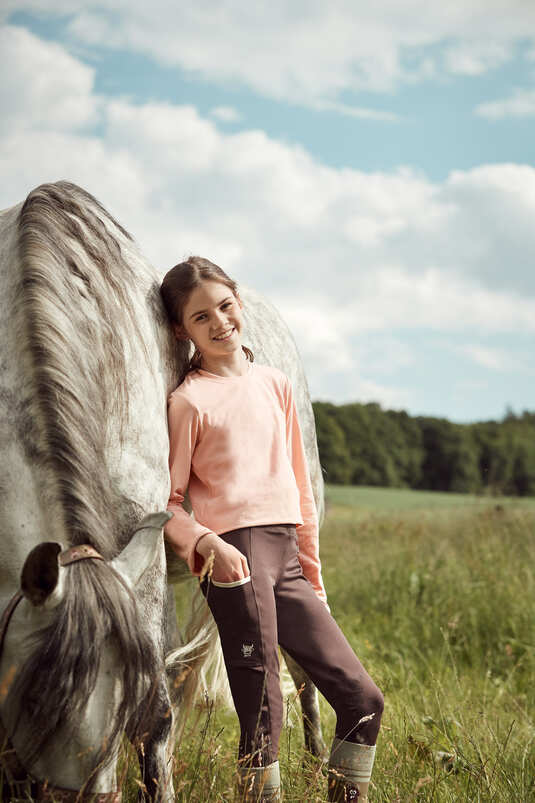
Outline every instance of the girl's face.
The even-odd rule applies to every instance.
[[[229,355],[233,351],[241,349],[241,335],[243,324],[241,301],[228,286],[215,280],[204,280],[201,285],[193,290],[183,309],[182,326],[175,325],[175,335],[180,338],[189,337],[206,360]]]

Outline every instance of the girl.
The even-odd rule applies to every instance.
[[[330,614],[323,585],[319,558],[317,517],[292,390],[286,375],[271,367],[254,365],[252,352],[241,344],[242,304],[235,284],[221,269],[206,259],[192,257],[168,271],[160,291],[177,339],[190,339],[196,347],[184,379],[168,400],[171,490],[168,508],[174,515],[166,525],[166,539],[195,575],[201,575],[207,559],[213,558],[212,571],[200,584],[217,624],[233,698],[240,723],[239,772],[242,800],[280,801],[280,781],[277,757],[283,710],[279,679],[278,644],[298,662],[337,712],[337,727],[329,761],[329,801],[366,800],[383,705],[382,694],[369,677]],[[181,506],[188,488],[195,520]]]

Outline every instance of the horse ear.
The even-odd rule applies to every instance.
[[[58,586],[60,577],[60,566],[57,558],[62,549],[61,545],[56,542],[44,542],[32,549],[26,559],[21,574],[21,589],[25,597],[35,606],[44,605]],[[55,604],[60,601],[58,600],[53,599]]]
[[[154,563],[158,555],[159,550],[163,550],[162,529],[165,523],[171,518],[172,514],[166,511],[147,515],[140,523],[136,529],[130,541],[120,554],[110,562],[113,567],[132,588],[136,585],[147,568]]]

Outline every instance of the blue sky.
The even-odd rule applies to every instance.
[[[0,14],[1,208],[20,201],[40,182],[68,178],[87,188],[130,230],[149,259],[162,271],[187,254],[200,253],[217,261],[241,282],[259,290],[278,306],[292,329],[303,356],[313,397],[339,402],[361,400],[462,421],[501,417],[506,409],[535,409],[533,348],[535,336],[535,137],[535,8],[521,0],[452,0],[448,4],[378,0],[373,8],[345,0],[247,3],[243,0],[172,6],[166,0],[97,3],[60,0],[8,0]]]

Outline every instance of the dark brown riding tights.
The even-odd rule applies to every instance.
[[[241,727],[239,758],[249,757],[255,766],[266,766],[276,760],[283,715],[283,704],[279,680],[278,644],[284,648],[301,666],[334,709],[337,716],[336,735],[339,739],[371,745],[376,743],[383,707],[382,694],[366,672],[335,621],[304,576],[299,562],[295,525],[271,525],[242,528],[220,535],[247,557],[251,575],[250,581],[223,585],[205,579],[201,586],[218,627],[232,694]]]

